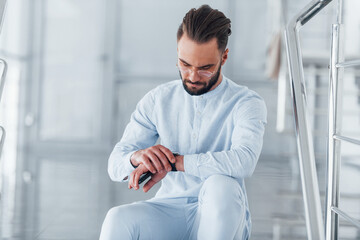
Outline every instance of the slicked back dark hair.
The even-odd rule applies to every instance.
[[[183,19],[183,21],[180,25],[178,29],[177,36],[177,41],[179,41],[185,32],[189,38],[196,42],[201,43],[205,43],[209,41],[215,37],[217,40],[219,50],[224,51],[227,45],[228,38],[231,34],[231,23],[230,19],[225,16],[222,12],[216,9],[212,9],[209,5],[203,5],[197,9],[190,9]]]

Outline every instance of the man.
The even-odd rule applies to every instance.
[[[158,240],[195,239],[248,239],[251,231],[251,223],[244,183],[244,178],[252,175],[262,148],[262,141],[266,119],[266,108],[262,99],[254,92],[233,82],[222,75],[222,68],[228,57],[227,41],[230,34],[230,21],[222,12],[213,9],[206,4],[197,9],[191,9],[186,15],[178,30],[177,39],[178,66],[181,79],[161,85],[146,94],[138,104],[120,142],[116,145],[109,159],[109,175],[113,181],[128,181],[128,187],[136,190],[140,188],[139,182],[140,176],[148,172],[153,174],[143,187],[145,193],[161,180],[161,186],[155,197],[149,200],[112,208],[108,213],[103,224],[100,239],[154,239]],[[154,146],[160,136],[161,144]]]

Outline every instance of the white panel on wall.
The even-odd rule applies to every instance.
[[[48,1],[45,7],[44,43],[43,64],[41,98],[40,115],[40,127],[39,131],[41,140],[71,140],[90,141],[99,135],[101,122],[98,117],[101,113],[101,103],[103,76],[103,62],[104,4],[100,1]]]
[[[26,10],[27,4],[20,0],[7,0],[4,17],[3,18],[2,28],[0,38],[0,42],[1,50],[14,56],[24,56],[25,52],[24,51],[24,45],[27,45],[22,41],[26,35],[27,26],[24,22],[28,16]]]

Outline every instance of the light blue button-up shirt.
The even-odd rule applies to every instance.
[[[125,130],[121,141],[117,143],[109,159],[108,171],[112,181],[124,181],[134,169],[130,162],[130,157],[135,151],[153,146],[160,136],[160,144],[175,152],[184,155],[184,166],[185,172],[169,172],[162,181],[161,186],[155,197],[162,198],[197,197],[203,181],[211,175],[219,174],[230,176],[238,180],[245,193],[244,178],[252,175],[261,151],[266,120],[266,107],[262,98],[256,93],[243,86],[238,85],[224,76],[222,81],[215,89],[200,96],[191,96],[184,89],[181,80],[172,81],[161,85],[147,93],[139,102]]]

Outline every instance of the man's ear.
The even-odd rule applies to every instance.
[[[224,65],[227,59],[228,59],[228,55],[229,49],[227,48],[222,55],[221,65]]]

